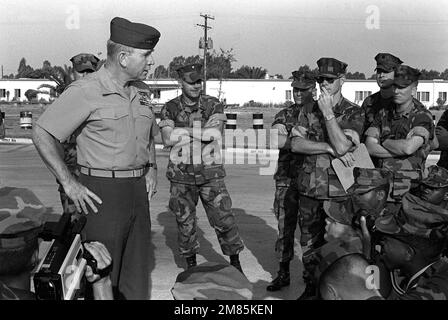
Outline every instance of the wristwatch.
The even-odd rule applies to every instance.
[[[335,118],[335,116],[333,113],[329,115],[324,115],[325,120],[328,121],[329,121]]]

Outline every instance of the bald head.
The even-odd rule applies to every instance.
[[[356,253],[343,256],[332,263],[322,274],[320,278],[320,291],[321,295],[324,300],[362,300],[370,297],[379,295],[378,290],[369,288],[369,277],[371,277],[371,266],[365,257],[362,254]]]

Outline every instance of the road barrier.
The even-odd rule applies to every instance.
[[[263,129],[263,113],[253,113],[253,129]]]
[[[28,111],[21,111],[20,114],[20,127],[23,129],[32,129],[32,112]]]
[[[237,128],[237,114],[235,113],[226,113],[227,120],[226,124],[225,129],[233,129],[233,130]]]

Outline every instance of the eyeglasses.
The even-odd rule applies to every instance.
[[[323,77],[319,77],[316,79],[317,83],[321,84],[322,83],[325,81],[326,81],[330,84],[331,84],[336,80],[340,78],[333,78]]]

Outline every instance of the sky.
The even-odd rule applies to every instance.
[[[21,58],[25,57],[28,64],[35,68],[41,68],[43,60],[48,60],[54,65],[68,64],[71,57],[81,52],[94,53],[105,59],[110,20],[117,15],[135,22],[148,24],[158,29],[162,35],[153,55],[156,66],[162,64],[167,66],[173,57],[194,55],[203,53],[197,46],[204,30],[196,25],[205,23],[200,14],[207,14],[215,18],[207,23],[212,27],[208,34],[213,40],[214,49],[233,50],[237,60],[233,65],[234,70],[243,65],[267,68],[270,75],[281,74],[287,78],[292,71],[305,64],[314,68],[319,57],[333,57],[348,63],[348,71],[358,71],[370,76],[375,68],[374,56],[379,52],[389,52],[401,58],[405,64],[421,69],[444,71],[448,66],[448,0],[385,0],[381,1],[361,0],[192,0],[0,0],[0,61],[5,74],[16,73]]]

